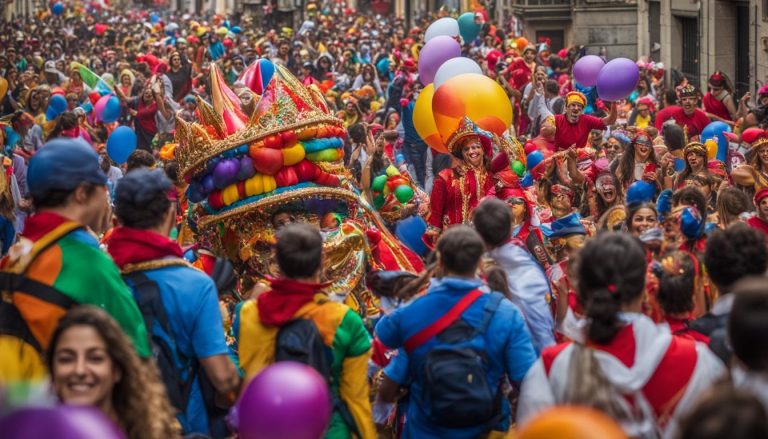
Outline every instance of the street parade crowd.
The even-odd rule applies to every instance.
[[[762,342],[768,322],[768,84],[740,96],[727,74],[715,70],[704,83],[651,59],[607,58],[588,46],[553,47],[550,40],[530,41],[491,21],[482,6],[463,14],[445,9],[409,24],[391,15],[361,14],[337,0],[306,1],[303,24],[293,27],[280,24],[277,12],[265,5],[264,19],[110,7],[106,0],[52,2],[33,16],[0,22],[0,253],[0,435],[9,438],[396,438],[768,438],[768,344]]]

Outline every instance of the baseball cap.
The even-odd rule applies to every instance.
[[[108,180],[100,168],[98,154],[87,143],[79,139],[68,139],[58,138],[47,143],[30,159],[27,175],[28,189],[32,195],[43,195],[52,190],[72,190],[81,184],[86,182],[105,186]]]

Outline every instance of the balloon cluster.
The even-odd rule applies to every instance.
[[[588,55],[581,58],[573,65],[573,76],[576,81],[583,86],[589,87],[596,86],[599,97],[606,101],[616,101],[628,97],[635,89],[639,80],[640,74],[637,64],[628,58],[616,58],[607,63],[600,57],[593,55]]]
[[[374,178],[371,185],[374,196],[373,202],[376,209],[380,210],[385,207],[394,209],[398,209],[404,204],[408,203],[414,197],[414,191],[406,177],[402,175],[398,169],[391,164],[385,171],[385,173]],[[395,203],[395,200],[400,203]]]
[[[512,122],[512,107],[506,93],[498,83],[482,74],[482,69],[475,61],[461,56],[461,47],[457,39],[460,33],[466,42],[477,37],[479,24],[475,26],[475,19],[464,14],[458,21],[448,17],[437,20],[428,27],[425,33],[425,44],[419,54],[419,80],[425,85],[415,103],[413,115],[413,123],[418,134],[430,147],[439,152],[447,152],[446,143],[449,137],[455,132],[463,118],[467,117],[481,128],[499,135],[503,134]]]
[[[334,162],[343,158],[343,145],[346,132],[342,127],[329,125],[304,127],[298,131],[288,130],[267,136],[260,140],[227,151],[209,161],[205,171],[190,181],[188,192],[189,200],[195,203],[207,200],[209,207],[217,210],[250,197],[269,193],[279,188],[292,186],[301,183],[313,183],[329,186],[336,186],[340,183],[338,177],[324,171],[316,164],[320,162]]]

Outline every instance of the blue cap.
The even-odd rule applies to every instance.
[[[548,237],[553,238],[564,237],[572,235],[586,235],[587,231],[582,224],[580,215],[576,212],[573,212],[552,222],[551,226],[552,234]]]
[[[107,178],[100,167],[98,154],[84,140],[74,139],[57,138],[45,144],[30,160],[27,173],[27,180],[29,192],[33,195],[43,195],[52,190],[72,190],[81,184],[86,182],[106,186]]]

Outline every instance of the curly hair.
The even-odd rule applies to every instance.
[[[704,261],[708,274],[719,290],[721,294],[727,294],[735,283],[745,277],[752,275],[763,275],[768,267],[768,252],[763,235],[758,231],[742,223],[737,223],[725,229],[713,232],[708,238],[704,256]]]
[[[87,326],[92,328],[100,335],[108,349],[108,353],[116,368],[120,370],[122,379],[116,383],[112,393],[112,403],[121,429],[126,432],[129,439],[159,439],[180,437],[181,429],[159,377],[159,373],[154,363],[141,361],[130,340],[111,316],[101,309],[93,306],[79,306],[72,309],[62,317],[52,337],[46,356],[46,364],[50,372],[54,370],[54,353],[61,337],[68,329],[78,326]]]

